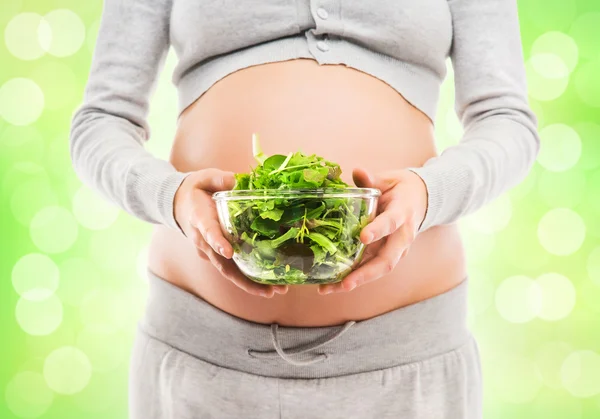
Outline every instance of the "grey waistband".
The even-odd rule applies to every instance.
[[[469,341],[471,335],[467,325],[467,296],[468,278],[451,290],[432,298],[362,321],[350,320],[343,325],[316,327],[291,327],[253,322],[234,316],[171,284],[148,269],[149,295],[144,316],[140,322],[140,330],[155,339],[197,358],[215,365],[257,375],[286,378],[323,378],[376,370],[426,359],[458,348]]]

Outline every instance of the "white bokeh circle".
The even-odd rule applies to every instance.
[[[506,320],[513,323],[524,323],[532,320],[539,314],[542,307],[542,292],[538,284],[532,279],[523,275],[514,275],[503,280],[497,288],[495,295],[495,300],[496,308],[501,316]]]
[[[577,43],[568,35],[559,31],[550,31],[541,35],[533,42],[530,55],[545,54],[549,53],[558,55],[567,67],[569,71],[573,71],[578,62],[578,56],[579,58]]]
[[[569,82],[569,68],[558,55],[550,53],[539,53],[531,56],[525,64],[525,68],[529,95],[535,99],[541,101],[549,101],[554,100],[561,96],[565,91]]]
[[[46,358],[44,363],[43,374],[46,382],[50,388],[58,394],[67,395],[76,394],[85,388],[89,382],[92,374],[92,367],[87,355],[77,348],[72,346],[65,346],[52,351]]]
[[[67,209],[60,206],[52,206],[41,209],[33,218],[30,225],[30,235],[32,240],[37,247],[44,252],[49,253],[60,253],[65,251],[72,247],[76,240],[78,235],[78,229],[77,224],[73,216]]]
[[[47,386],[42,375],[33,371],[23,371],[16,374],[8,383],[5,390],[6,407],[16,416],[20,418],[32,419],[40,417],[46,413],[53,403],[54,398],[54,394]]]
[[[541,291],[542,297],[542,305],[538,315],[542,319],[548,321],[556,321],[567,317],[572,311],[575,306],[576,300],[576,291],[572,282],[566,277],[558,273],[550,272],[541,275],[537,277],[536,281]]]
[[[576,212],[567,208],[555,208],[543,215],[538,224],[538,239],[543,248],[553,255],[562,256],[570,255],[580,249],[586,235],[586,226],[581,216]]]
[[[44,300],[29,300],[21,297],[16,304],[15,315],[17,322],[23,331],[30,335],[39,336],[44,336],[53,333],[60,325],[63,319],[63,308],[60,300],[54,293]]]
[[[49,298],[57,289],[59,285],[60,273],[58,267],[54,261],[46,255],[37,253],[31,253],[23,256],[17,261],[13,267],[11,275],[13,287],[18,294],[22,297],[29,300],[38,301]]]
[[[76,219],[83,226],[92,230],[100,230],[108,228],[115,222],[119,215],[119,210],[115,205],[110,203],[95,191],[84,185],[77,192],[73,198],[72,209]]]
[[[44,94],[41,88],[33,81],[27,78],[18,77],[6,81],[0,88],[0,116],[13,125],[28,125],[38,120],[44,109]]]
[[[14,16],[8,23],[4,31],[4,41],[9,52],[18,59],[25,60],[34,60],[43,56],[45,52],[39,42],[37,35],[38,31],[45,31],[49,30],[48,24],[43,20],[40,14],[29,12],[25,12]]]
[[[561,380],[564,387],[573,397],[586,398],[600,394],[600,354],[591,350],[578,350],[570,354],[564,361],[561,367]]]
[[[50,32],[46,31],[42,31],[38,32],[39,43],[48,53],[57,57],[65,57],[73,55],[80,49],[84,42],[86,29],[80,17],[74,12],[68,9],[59,9],[47,13],[43,18],[50,28]]]
[[[578,133],[572,128],[563,124],[555,124],[544,127],[540,132],[541,142],[542,142],[537,160],[547,170],[559,172],[567,170],[576,165],[581,155],[582,146]]]

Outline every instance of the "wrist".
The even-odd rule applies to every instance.
[[[426,217],[428,208],[428,200],[429,196],[427,186],[424,180],[416,173],[410,170],[407,170],[411,185],[411,190],[414,192],[412,201],[413,203],[413,212],[415,215],[415,224],[417,231],[421,231],[421,227]]]

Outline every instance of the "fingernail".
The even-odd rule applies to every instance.
[[[366,236],[366,242],[367,244],[371,242],[372,241],[374,237],[373,233],[368,233]]]
[[[356,283],[352,283],[349,289],[348,290],[348,291],[352,291],[357,285]]]
[[[220,246],[218,246],[217,249],[219,254],[225,257],[224,249]]]

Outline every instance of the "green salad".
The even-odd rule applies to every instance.
[[[359,239],[360,230],[369,222],[367,200],[356,197],[339,197],[332,198],[296,195],[273,196],[271,191],[266,197],[228,201],[232,229],[232,244],[238,257],[248,265],[261,267],[260,278],[252,277],[257,282],[275,284],[328,283],[339,281],[351,271],[353,263],[362,253],[364,246]],[[258,137],[253,135],[253,154],[259,164],[248,173],[236,173],[234,190],[255,190],[258,196],[263,189],[278,190],[302,189],[309,193],[318,190],[322,192],[337,192],[350,186],[340,179],[342,171],[339,165],[314,154],[306,155],[299,151],[285,155],[277,154],[266,157],[259,146]]]

